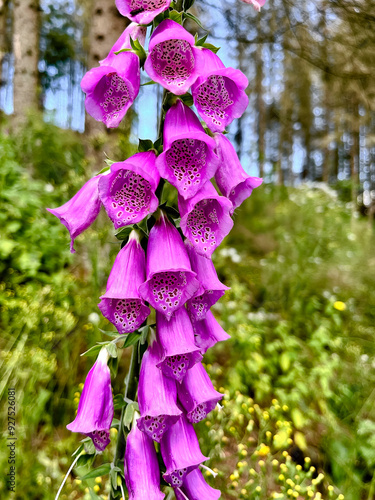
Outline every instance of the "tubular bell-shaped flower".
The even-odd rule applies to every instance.
[[[156,16],[170,7],[171,0],[116,0],[116,6],[120,13],[124,16],[137,23],[146,25],[153,21]]]
[[[127,436],[124,463],[125,482],[129,493],[129,500],[163,500],[165,496],[160,489],[160,471],[156,453],[152,439],[139,429],[136,422],[137,413],[136,412],[131,431]]]
[[[162,211],[160,216],[151,230],[149,236],[147,252],[147,281],[139,287],[139,292],[143,299],[149,302],[156,310],[161,312],[169,318],[173,312],[184,305],[186,301],[192,297],[199,288],[199,281],[195,278],[196,274],[191,269],[189,258],[179,232],[168,219],[168,218]]]
[[[132,23],[126,29],[119,39],[115,44],[106,58],[100,62],[100,66],[92,69],[86,73],[81,82],[81,88],[86,94],[85,104],[86,110],[90,115],[98,121],[102,121],[108,128],[112,128],[117,127],[138,94],[140,86],[140,64],[139,57],[135,54],[131,52],[123,52],[116,55],[116,51],[130,48],[129,35],[133,38],[137,37],[143,44],[145,39],[146,28],[141,28]]]
[[[254,189],[262,185],[263,179],[258,177],[252,177],[247,174],[242,167],[239,159],[234,148],[229,140],[223,134],[215,134],[215,138],[217,145],[217,151],[221,161],[215,175],[215,179],[222,194],[228,198],[233,204],[232,212],[241,205],[243,201],[249,197]]]
[[[172,426],[165,434],[161,442],[161,452],[163,460],[167,470],[163,477],[168,482],[174,487],[181,487],[187,474],[195,469],[207,459],[201,452],[196,434],[192,425],[188,422],[186,416],[182,415],[175,425]]]
[[[210,258],[213,252],[220,244],[233,227],[233,221],[230,215],[232,208],[232,203],[226,198],[218,194],[212,183],[208,181],[203,186],[197,194],[188,200],[184,200],[180,195],[178,198],[178,203],[181,216],[181,221],[180,225],[183,233],[193,246],[197,253],[206,257]]]
[[[202,357],[200,350],[194,343],[194,333],[190,319],[186,309],[183,307],[176,311],[169,321],[164,315],[158,312],[156,314],[156,326],[157,338],[160,349],[160,360],[157,366],[163,371],[166,376],[174,379],[180,382],[185,376],[188,370],[196,363],[201,361]]]
[[[220,341],[224,341],[230,338],[230,336],[223,329],[215,318],[212,312],[208,311],[205,319],[197,321],[192,318],[192,324],[194,332],[195,338],[195,343],[200,349],[203,355],[210,347],[213,347],[216,343]]]
[[[190,500],[217,500],[220,498],[221,494],[220,490],[217,490],[208,485],[203,476],[200,470],[196,468],[185,477],[184,482],[181,488],[182,491],[185,496],[181,495],[177,488],[175,491],[176,499],[179,500],[186,500],[187,497]]]
[[[204,319],[211,306],[217,302],[225,293],[229,288],[219,281],[214,265],[211,260],[197,253],[195,249],[188,239],[185,243],[189,256],[192,270],[197,273],[197,278],[201,286],[194,297],[187,302],[189,311],[197,320]]]
[[[179,100],[167,111],[164,127],[164,151],[157,159],[157,167],[161,175],[177,188],[180,196],[186,199],[195,195],[209,179],[213,177],[218,166],[218,158],[213,150],[216,146],[214,139],[206,134],[198,118],[190,108]]]
[[[100,202],[98,188],[98,183],[101,176],[97,175],[86,182],[83,186],[70,200],[60,207],[53,209],[47,208],[48,211],[59,218],[60,222],[68,229],[71,238],[70,249],[71,253],[75,253],[74,244],[74,239],[92,224],[98,215],[100,210]]]
[[[149,44],[149,54],[145,63],[145,70],[153,81],[158,83],[171,92],[177,95],[181,95],[187,92],[198,77],[202,70],[202,58],[201,51],[194,46],[195,40],[193,36],[179,24],[171,19],[168,19],[161,22],[152,35]]]
[[[99,451],[103,451],[110,441],[109,436],[109,430],[113,419],[114,411],[111,384],[110,370],[107,365],[109,357],[108,352],[106,348],[102,348],[95,363],[89,372],[86,378],[78,406],[77,415],[74,421],[67,425],[67,430],[84,434],[92,439],[95,447]]]
[[[192,87],[192,93],[195,105],[199,114],[213,132],[223,132],[226,126],[230,124],[235,118],[241,117],[248,105],[249,100],[244,90],[248,85],[248,79],[240,70],[232,68],[226,68],[218,56],[209,49],[202,49],[202,56],[204,59],[204,70]]]
[[[162,439],[163,434],[179,419],[182,412],[177,406],[177,395],[176,382],[164,375],[161,369],[157,367],[160,360],[156,339],[154,339],[143,356],[140,373],[138,391],[138,401],[141,417],[137,421],[138,428],[146,433],[149,437],[158,442]]]
[[[223,395],[215,390],[211,381],[201,362],[196,364],[188,370],[184,378],[177,388],[179,401],[183,406],[187,413],[187,419],[192,423],[196,423],[204,419],[216,406],[218,402],[222,399]]]
[[[145,304],[139,294],[138,289],[139,285],[145,281],[145,253],[140,243],[139,237],[136,231],[131,232],[128,243],[121,249],[116,258],[107,283],[106,293],[100,297],[101,301],[98,307],[102,313],[118,330],[120,334],[131,332],[139,328],[150,313],[150,309]]]
[[[150,213],[154,212],[158,206],[158,200],[155,195],[155,191],[161,178],[155,165],[156,155],[153,151],[137,153],[123,162],[118,162],[111,165],[110,173],[101,177],[99,184],[99,192],[100,198],[106,211],[116,228],[127,225],[139,222]]]

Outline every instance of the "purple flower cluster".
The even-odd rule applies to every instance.
[[[248,80],[240,70],[225,67],[217,55],[207,48],[197,45],[194,37],[175,21],[166,18],[153,30],[144,67],[150,78],[178,97],[190,90],[196,109],[209,129],[208,134],[192,109],[176,98],[166,113],[163,130],[163,152],[158,154],[153,150],[138,153],[124,161],[113,163],[109,169],[89,180],[73,198],[60,208],[50,210],[70,231],[72,253],[75,238],[94,221],[102,204],[116,229],[138,223],[153,214],[155,222],[149,231],[146,252],[142,246],[140,232],[135,228],[115,259],[99,309],[122,335],[135,331],[148,319],[151,305],[156,310],[156,329],[151,331],[139,374],[138,399],[139,413],[128,436],[125,457],[125,478],[131,500],[165,498],[160,489],[158,461],[153,441],[158,442],[165,467],[164,479],[175,489],[177,499],[218,499],[221,494],[206,483],[199,468],[207,459],[201,452],[193,425],[206,417],[223,397],[214,387],[202,363],[203,356],[209,348],[229,337],[214,317],[211,308],[224,294],[227,287],[220,281],[210,257],[233,227],[232,213],[263,180],[249,176],[243,169],[232,145],[223,133],[227,125],[242,115],[248,104],[246,92]],[[143,46],[147,29],[135,23],[150,23],[159,14],[169,9],[170,0],[116,0],[119,11],[133,21],[124,32],[99,67],[89,71],[81,83],[86,95],[86,109],[93,117],[111,127],[117,126],[138,94],[140,83],[140,58],[131,48],[136,40]],[[67,428],[90,436],[99,452],[108,445],[113,412],[110,375],[104,348],[86,379],[76,418]],[[178,229],[157,197],[157,189],[162,178],[177,189],[180,218]],[[212,182],[213,177],[220,191],[220,196]]]

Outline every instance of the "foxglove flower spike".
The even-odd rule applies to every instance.
[[[139,237],[136,231],[131,232],[128,243],[121,249],[116,258],[112,269],[108,279],[106,293],[100,297],[101,301],[99,307],[102,313],[118,330],[120,334],[129,333],[139,328],[150,313],[150,310],[144,303],[138,292],[138,287],[145,281],[145,253],[140,243]]]
[[[221,492],[215,489],[208,485],[199,469],[195,469],[185,477],[184,483],[181,489],[185,496],[184,499],[188,498],[188,500],[218,500],[221,496]],[[176,496],[177,500],[182,499],[178,495],[179,492],[176,492]]]
[[[224,341],[230,338],[230,336],[223,329],[215,318],[212,312],[208,311],[205,319],[198,321],[192,318],[192,324],[195,336],[195,342],[197,346],[201,349],[203,355],[209,348],[213,347],[216,343],[220,341]]]
[[[116,6],[120,13],[124,16],[137,23],[146,25],[152,22],[155,17],[169,8],[171,0],[116,0]]]
[[[103,451],[110,442],[109,435],[109,430],[113,419],[114,411],[111,384],[110,370],[107,365],[109,357],[108,352],[106,348],[102,348],[95,363],[89,372],[86,378],[78,406],[77,415],[74,421],[67,425],[67,429],[73,432],[78,432],[86,435],[92,439],[95,447],[99,451]]]
[[[48,211],[59,218],[60,222],[65,225],[69,232],[71,238],[70,249],[71,253],[75,253],[74,244],[74,239],[92,224],[98,215],[100,210],[100,202],[98,190],[98,183],[101,176],[99,175],[92,178],[84,184],[84,186],[74,195],[72,199],[60,207],[53,209],[47,208]]]

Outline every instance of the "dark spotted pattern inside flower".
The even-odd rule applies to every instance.
[[[201,181],[202,171],[205,168],[207,160],[207,146],[205,142],[193,139],[182,139],[173,142],[171,148],[167,151],[166,158],[167,167],[172,170],[175,179],[171,179],[171,183],[177,187],[180,192],[188,192],[191,187],[199,185]]]
[[[195,60],[191,46],[187,41],[174,39],[162,42],[156,45],[151,52],[151,59],[154,70],[159,74],[168,85],[173,85],[180,88],[192,74],[194,69]]]
[[[192,242],[195,247],[205,254],[211,254],[217,245],[216,238],[216,234],[219,227],[219,215],[221,211],[219,203],[217,200],[207,199],[201,201],[195,205],[194,209],[190,213],[187,220],[187,229],[190,241]]]
[[[176,355],[167,357],[164,361],[162,365],[162,370],[165,375],[178,381],[181,381],[184,377],[190,365],[190,359],[189,355],[184,354],[182,355]]]
[[[141,307],[142,305],[140,300],[136,299],[111,299],[111,308],[114,312],[113,311],[114,319],[114,323],[120,333],[126,333],[134,331],[139,325],[143,318],[144,317],[140,318]]]
[[[178,487],[182,486],[184,479],[187,473],[187,468],[183,468],[185,469],[181,469],[173,471],[170,475],[171,482],[170,480],[170,482],[173,487]]]
[[[111,199],[110,202],[110,216],[116,227],[132,224],[141,220],[149,213],[150,204],[152,193],[150,183],[141,176],[129,170],[124,170],[118,171],[111,184],[109,191]]]
[[[193,423],[197,423],[204,419],[207,415],[209,412],[208,408],[206,403],[200,403],[195,409],[190,412],[189,411],[188,417],[189,421]]]
[[[150,438],[158,442],[159,442],[163,436],[164,432],[166,431],[169,426],[167,425],[166,418],[164,415],[153,417],[148,415],[139,420],[141,430],[147,434]]]
[[[155,274],[150,281],[150,287],[152,291],[152,296],[150,300],[153,306],[158,310],[169,316],[175,310],[179,308],[182,304],[181,302],[183,298],[183,291],[187,284],[186,273],[178,271],[164,272]]]
[[[97,101],[102,109],[104,123],[110,124],[118,118],[119,114],[132,98],[130,90],[123,79],[116,73],[112,73],[102,77],[95,89],[94,93],[94,97]]]
[[[220,127],[225,126],[228,116],[228,108],[234,103],[233,98],[237,89],[237,87],[233,81],[221,75],[212,75],[203,83],[199,87],[197,91],[196,100],[197,103],[206,117],[211,119],[212,123]]]
[[[140,13],[146,11],[153,11],[166,6],[167,2],[167,0],[131,0],[130,4],[131,14],[133,15],[137,15],[134,13]]]
[[[190,310],[198,320],[204,319],[211,306],[216,303],[219,298],[224,295],[224,291],[207,290],[201,295],[196,297],[189,301],[189,306]]]
[[[109,435],[109,431],[105,430],[97,430],[87,434],[92,440],[96,449],[99,451],[103,451],[109,443],[110,441]]]

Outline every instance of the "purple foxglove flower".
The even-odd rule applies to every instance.
[[[155,339],[143,356],[140,373],[138,391],[138,401],[141,417],[136,421],[139,428],[155,441],[160,442],[163,435],[180,417],[182,412],[177,406],[177,395],[176,382],[170,378],[166,377],[163,373],[157,366],[160,360],[159,349]]]
[[[225,293],[229,288],[219,281],[214,265],[211,260],[197,253],[192,244],[187,239],[185,243],[189,256],[192,270],[197,273],[197,278],[200,283],[201,287],[196,293],[195,297],[191,299],[187,302],[189,311],[197,320],[204,319],[211,306],[217,302]]]
[[[217,404],[222,398],[222,394],[215,390],[209,377],[201,362],[196,364],[188,370],[184,378],[177,388],[179,401],[183,406],[187,413],[187,419],[192,423],[197,423],[202,420],[215,408]]]
[[[168,482],[174,487],[181,487],[187,474],[195,469],[207,459],[201,452],[196,434],[194,430],[193,425],[189,423],[183,414],[174,426],[172,426],[165,434],[161,442],[160,448],[163,460],[167,470],[163,477]]]
[[[209,486],[203,477],[201,471],[197,468],[192,471],[185,477],[184,482],[181,489],[185,496],[181,495],[177,488],[175,491],[176,499],[179,500],[186,500],[187,497],[190,500],[217,500],[221,497],[221,492]]]
[[[160,470],[154,445],[152,440],[144,433],[140,431],[134,418],[132,428],[127,438],[124,464],[125,480],[129,495],[129,500],[163,500],[165,496],[160,489]]]
[[[121,249],[116,258],[107,283],[106,293],[100,297],[101,301],[98,307],[102,313],[118,330],[120,334],[132,332],[140,327],[151,311],[144,303],[138,292],[139,285],[145,281],[145,254],[136,231],[131,232],[128,243]]]
[[[215,175],[215,179],[222,194],[228,198],[233,204],[232,212],[241,205],[244,200],[249,197],[254,189],[262,184],[263,179],[256,177],[252,177],[247,174],[242,167],[239,159],[230,141],[223,134],[215,134],[215,138],[217,145],[217,151],[221,160],[220,164]]]
[[[140,33],[138,29],[131,23],[115,44],[106,58],[100,62],[100,66],[92,69],[86,73],[81,82],[81,88],[86,94],[85,104],[86,110],[90,115],[98,121],[102,121],[108,128],[113,128],[117,127],[138,94],[140,86],[140,64],[138,56],[131,52],[123,52],[117,55],[113,52],[126,48],[130,48],[129,35],[133,37],[135,33],[141,36],[145,29]]]
[[[171,0],[116,0],[116,6],[120,13],[124,16],[137,23],[145,25],[151,23],[156,16],[170,7]]]
[[[191,269],[189,258],[179,232],[171,223],[166,215],[162,213],[160,217],[151,230],[149,236],[147,252],[147,281],[139,287],[139,292],[143,299],[149,302],[156,310],[161,312],[169,318],[173,312],[185,304],[187,300],[194,296],[199,287],[199,283]]]
[[[99,184],[99,194],[104,207],[108,215],[114,224],[115,228],[139,222],[150,213],[154,212],[157,208],[159,203],[155,193],[160,177],[155,165],[156,155],[152,150],[147,152],[137,153],[123,162],[118,162],[111,165],[110,173],[101,177]]]
[[[100,202],[98,190],[98,183],[101,176],[97,175],[86,182],[80,190],[66,203],[60,207],[53,209],[47,208],[48,211],[59,218],[60,222],[65,225],[69,232],[71,238],[70,249],[71,253],[75,253],[74,244],[74,239],[92,224],[98,215],[100,210]]]
[[[202,357],[200,350],[194,343],[194,333],[190,319],[186,309],[183,307],[176,311],[169,321],[164,315],[159,312],[156,313],[156,326],[157,338],[160,348],[160,360],[157,366],[161,369],[166,376],[174,379],[180,382],[185,376],[188,370],[195,364],[201,361]]]
[[[232,208],[232,203],[225,197],[219,196],[212,183],[208,181],[203,186],[197,194],[188,200],[184,200],[180,195],[178,198],[178,203],[181,216],[180,226],[183,233],[192,244],[197,253],[206,257],[210,258],[213,252],[220,244],[233,227],[233,221],[230,215]]]
[[[114,53],[124,49],[131,49],[130,37],[133,41],[138,40],[143,47],[144,47],[147,30],[146,26],[140,26],[135,22],[131,22],[120,36],[111,49],[107,57],[100,61],[99,60],[99,64],[105,66],[110,66],[116,61],[117,55]]]
[[[181,95],[187,92],[202,71],[204,66],[204,61],[202,57],[201,50],[194,46],[195,40],[193,36],[179,24],[171,19],[168,19],[161,22],[152,35],[149,44],[149,54],[145,63],[145,70],[153,81],[161,84],[164,88],[177,95]]]
[[[111,384],[110,370],[107,365],[109,355],[105,347],[100,352],[95,363],[89,372],[86,378],[78,406],[77,415],[74,421],[67,425],[67,429],[73,432],[78,432],[86,435],[92,439],[95,447],[99,451],[103,451],[110,442],[109,435],[109,430],[113,419],[114,411]]]
[[[213,347],[216,343],[220,341],[224,341],[230,338],[230,337],[224,330],[217,321],[211,311],[208,311],[205,319],[198,321],[192,318],[192,324],[194,332],[196,345],[200,348],[203,354],[209,349],[207,348]]]
[[[164,151],[157,159],[157,167],[161,175],[177,188],[180,195],[185,199],[194,196],[215,173],[218,166],[218,158],[214,151],[216,145],[214,140],[206,134],[197,117],[191,109],[178,100],[167,112],[164,127]]]
[[[204,72],[198,78],[192,87],[192,93],[195,105],[199,114],[213,132],[223,132],[226,126],[230,124],[235,118],[241,117],[248,105],[249,100],[244,90],[248,85],[248,79],[240,70],[231,68],[226,68],[218,56],[208,49],[202,49],[202,55],[205,61]]]

